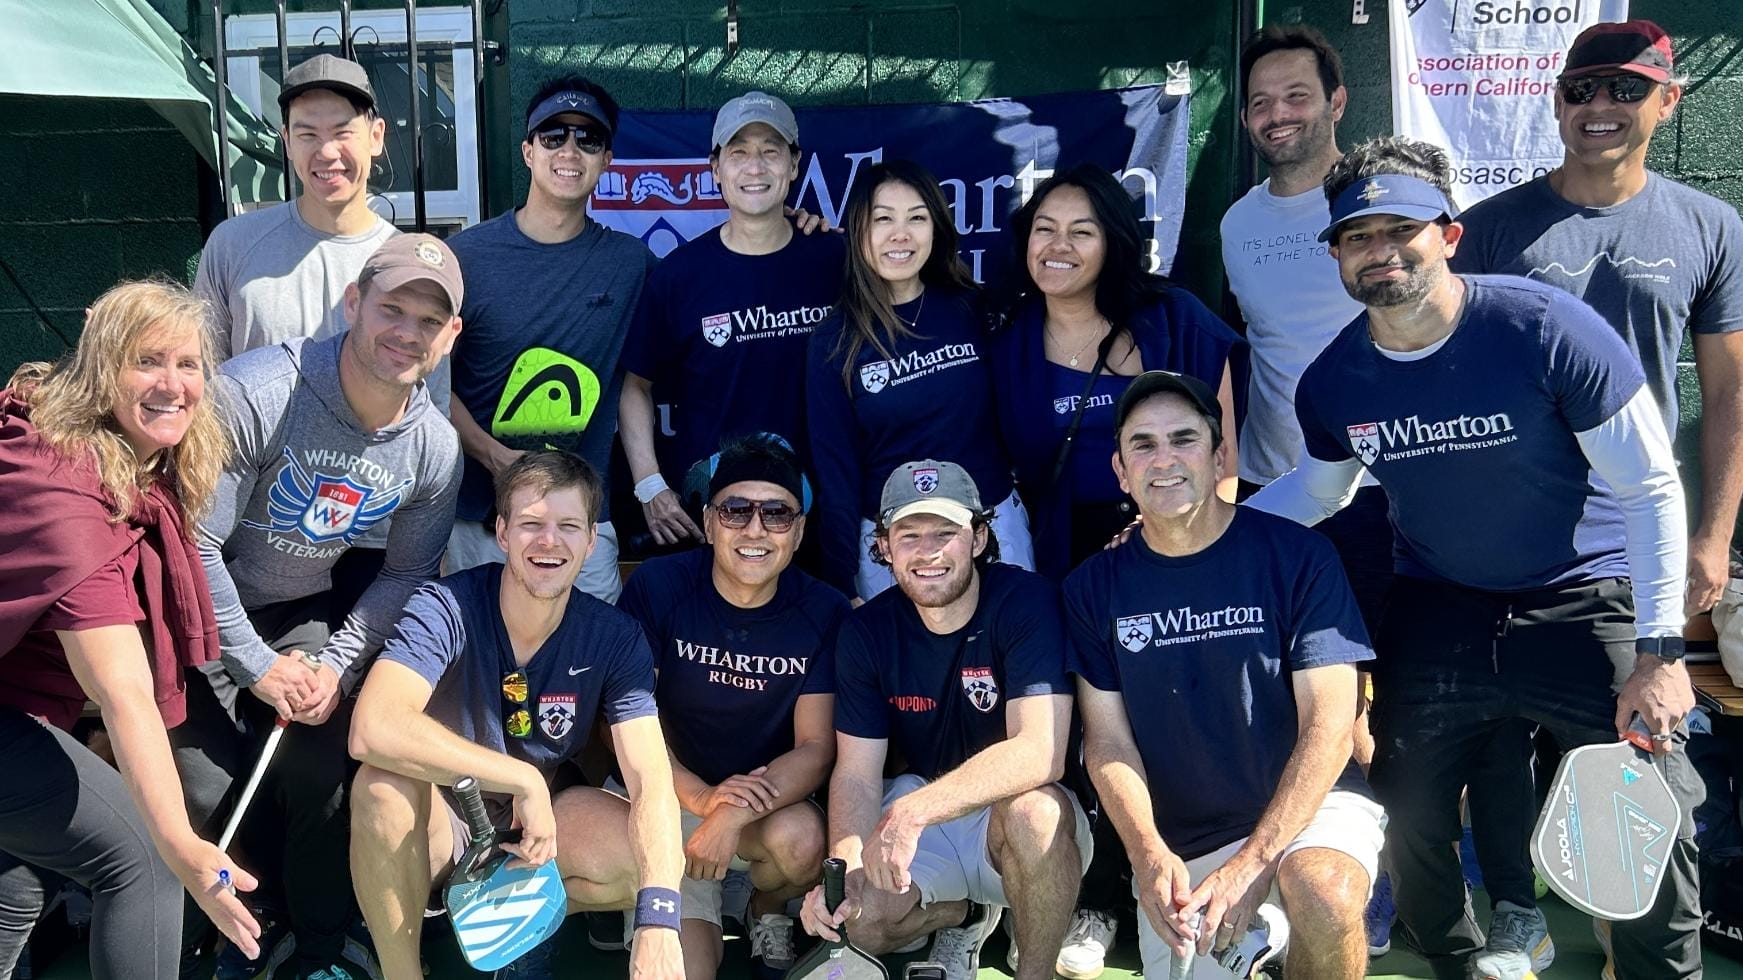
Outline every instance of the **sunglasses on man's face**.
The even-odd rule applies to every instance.
[[[717,518],[724,527],[736,530],[748,527],[753,516],[759,514],[764,528],[771,533],[781,533],[791,530],[800,513],[783,501],[754,501],[735,497],[725,499],[714,505]]]
[[[507,734],[514,738],[527,738],[531,731],[532,723],[528,706],[529,692],[527,676],[523,670],[517,670],[504,676],[501,683],[501,688],[505,706],[503,721]]]
[[[607,147],[605,131],[595,126],[583,124],[559,124],[541,128],[535,131],[534,135],[540,146],[549,151],[556,151],[562,148],[572,134],[580,151],[589,154],[599,154]]]
[[[1583,77],[1559,80],[1557,84],[1562,99],[1569,104],[1582,105],[1592,102],[1600,88],[1607,87],[1611,100],[1619,104],[1635,103],[1643,99],[1655,83],[1639,75],[1626,74],[1613,76]]]

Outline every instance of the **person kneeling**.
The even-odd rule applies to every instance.
[[[594,518],[604,493],[599,477],[583,460],[562,452],[535,450],[510,465],[498,480],[496,535],[509,563],[482,565],[430,583],[416,592],[361,691],[350,734],[350,753],[363,764],[354,782],[351,866],[360,902],[387,980],[420,980],[419,940],[425,903],[464,850],[468,837],[448,787],[463,775],[477,778],[496,825],[519,827],[521,840],[503,848],[531,866],[556,860],[572,911],[638,908],[632,970],[637,977],[682,978],[677,889],[682,872],[677,809],[665,743],[655,710],[653,660],[639,628],[628,616],[572,587],[595,542]],[[557,765],[580,754],[600,711],[608,721],[631,801],[596,788],[575,786],[552,797],[549,786]],[[551,941],[498,975],[550,977]]]

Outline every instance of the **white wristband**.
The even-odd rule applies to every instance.
[[[657,472],[637,482],[634,487],[634,495],[641,504],[649,504],[661,493],[670,489],[668,485],[661,474]]]

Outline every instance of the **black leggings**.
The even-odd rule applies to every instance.
[[[66,733],[12,708],[0,708],[0,980],[10,977],[36,920],[67,878],[90,889],[94,904],[90,943],[90,965],[93,978],[176,978],[183,908],[182,885],[161,860],[120,773]]]

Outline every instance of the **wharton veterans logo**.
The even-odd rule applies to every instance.
[[[876,394],[882,391],[888,384],[891,378],[889,361],[880,360],[871,362],[861,367],[859,372],[862,385],[869,394]]]
[[[963,690],[973,706],[984,714],[992,711],[999,699],[999,690],[990,668],[984,667],[966,667],[960,671],[960,680]]]
[[[267,493],[267,523],[243,521],[244,526],[279,534],[299,532],[311,546],[336,541],[347,546],[394,511],[413,482],[409,478],[387,492],[360,481],[347,472],[343,475],[313,474],[300,465],[288,446],[283,451],[285,462]],[[364,470],[383,480],[392,477],[378,465],[350,454],[327,450],[310,450],[312,465],[328,465],[349,470]]]
[[[924,495],[929,495],[936,491],[939,484],[939,472],[936,467],[917,468],[913,473],[912,480],[916,491]]]
[[[542,694],[539,698],[538,722],[541,730],[547,738],[553,741],[560,741],[566,737],[574,727],[577,715],[577,699],[575,694]]]
[[[731,338],[733,331],[731,313],[706,316],[701,321],[702,338],[711,345],[717,348],[723,347]]]
[[[1489,449],[1517,442],[1519,437],[1508,413],[1496,413],[1489,415],[1462,415],[1440,420],[1424,420],[1417,414],[1401,419],[1347,425],[1346,430],[1352,451],[1367,467],[1378,462],[1395,462],[1432,454]]]
[[[1347,426],[1346,429],[1352,450],[1365,466],[1372,466],[1379,453],[1379,429],[1377,423],[1366,423],[1364,424]]]
[[[1124,648],[1133,653],[1139,652],[1149,645],[1153,636],[1153,619],[1150,613],[1138,616],[1123,617],[1116,619],[1116,635]]]
[[[491,433],[498,437],[538,437],[580,434],[585,430],[600,401],[601,384],[597,374],[585,364],[557,351],[542,347],[535,347],[522,352],[510,372],[491,422]]]

